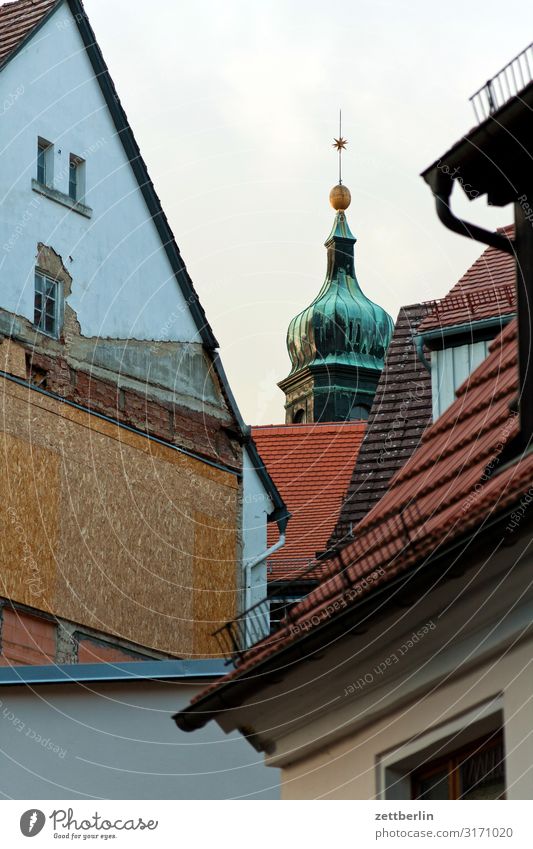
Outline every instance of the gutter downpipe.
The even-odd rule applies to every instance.
[[[514,245],[511,239],[499,233],[492,232],[458,218],[451,212],[450,200],[453,187],[453,179],[447,175],[439,174],[438,179],[432,187],[435,199],[437,216],[447,229],[471,239],[475,240],[509,254],[515,255]]]
[[[533,341],[533,324],[531,319],[532,301],[530,288],[533,277],[533,229],[531,225],[529,211],[521,203],[533,194],[518,189],[514,205],[515,219],[515,240],[501,234],[488,231],[457,218],[452,212],[450,206],[450,198],[453,186],[453,180],[450,176],[440,173],[429,182],[435,197],[437,214],[441,222],[449,229],[459,234],[481,242],[514,256],[516,268],[517,310],[518,322],[518,367],[519,373],[518,406],[520,418],[520,432],[508,447],[508,455],[516,457],[524,454],[531,446],[533,439],[533,365],[532,361]]]
[[[263,562],[270,556],[283,547],[285,543],[286,539],[285,531],[280,531],[280,535],[278,541],[261,554],[251,561],[246,563],[246,570],[250,570]]]
[[[515,251],[513,242],[505,236],[492,232],[463,220],[454,215],[451,209],[450,202],[454,182],[454,178],[440,171],[430,182],[435,201],[437,215],[442,224],[448,229],[463,236],[490,246],[507,253],[514,255]],[[424,339],[422,335],[416,335],[415,340],[416,352],[421,363],[431,374],[431,365],[426,358],[423,351]]]
[[[280,528],[280,536],[276,543],[250,561],[244,563],[244,611],[248,611],[252,606],[252,600],[251,596],[252,586],[252,570],[257,566],[263,563],[270,556],[283,547],[286,540],[286,532]],[[248,647],[249,638],[248,631],[248,618],[246,616],[244,626],[246,635],[245,640],[246,647]],[[268,575],[265,587],[265,599],[268,598],[267,592],[268,590]],[[278,527],[282,523],[278,522]],[[267,626],[265,621],[265,630]]]

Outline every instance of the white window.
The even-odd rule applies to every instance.
[[[62,288],[59,282],[50,278],[36,270],[35,279],[34,324],[37,329],[42,332],[58,339],[60,330],[62,310]]]
[[[377,774],[378,796],[383,799],[505,799],[506,787],[502,700],[499,696],[438,727],[422,732],[419,737],[412,739],[390,752],[378,757]]]
[[[39,138],[37,152],[37,181],[44,186],[52,186],[53,182],[53,145],[43,138]]]
[[[79,157],[73,154],[70,154],[69,169],[69,195],[71,199],[77,202],[81,202],[83,200],[85,193],[85,161]]]
[[[455,400],[456,392],[461,385],[486,357],[490,341],[481,341],[470,344],[433,351],[431,355],[432,397],[433,411],[433,420],[437,420]]]

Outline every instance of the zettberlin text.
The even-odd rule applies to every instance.
[[[435,816],[431,813],[423,811],[409,812],[405,813],[401,811],[396,811],[390,812],[375,813],[375,820],[433,820]]]

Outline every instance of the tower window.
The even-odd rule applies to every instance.
[[[348,420],[352,421],[367,420],[369,417],[370,409],[365,405],[354,405],[350,410]]]
[[[69,195],[72,200],[76,201],[80,201],[83,199],[85,192],[85,161],[79,157],[73,154],[70,154],[69,171]]]
[[[56,338],[59,337],[61,305],[61,284],[57,281],[50,278],[39,272],[35,272],[34,326],[40,331]]]
[[[293,423],[297,424],[300,423],[304,423],[305,419],[305,410],[301,408],[300,407],[293,415]]]
[[[42,138],[38,138],[37,161],[37,181],[44,186],[51,186],[53,181],[53,145],[49,142]]]

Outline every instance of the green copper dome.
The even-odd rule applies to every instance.
[[[325,282],[315,300],[290,322],[287,335],[287,346],[292,365],[291,375],[307,367],[315,365],[354,367],[365,370],[382,371],[385,354],[393,332],[393,321],[385,310],[365,296],[358,283],[354,266],[354,245],[356,241],[349,228],[344,211],[338,210],[332,230],[325,243],[328,253],[328,264]]]

